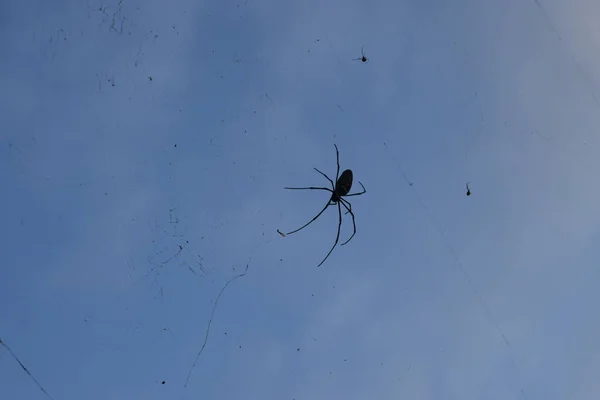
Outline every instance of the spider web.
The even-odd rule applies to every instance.
[[[226,242],[227,233],[220,236],[216,233],[221,227],[213,224],[203,235],[193,227],[205,224],[185,215],[191,207],[172,204],[167,208],[159,210],[151,221],[145,220],[148,232],[132,250],[126,265],[130,280],[124,294],[115,297],[100,313],[89,312],[84,321],[91,326],[106,318],[113,308],[135,307],[138,303],[154,300],[151,307],[153,312],[158,310],[157,302],[165,302],[169,296],[175,296],[181,282],[188,281],[189,286],[183,286],[182,293],[205,290],[209,280],[214,284],[216,272],[222,272],[224,284],[216,283],[216,297],[206,291],[213,301],[209,308],[201,309],[197,303],[190,302],[190,319],[207,322],[206,330],[191,329],[198,337],[199,350],[187,376],[185,387],[210,340],[211,327],[218,317],[218,302],[236,286],[252,267],[252,258],[258,246],[251,253],[250,257],[236,255],[235,258],[248,259],[244,272],[231,274],[228,268],[230,261],[218,260],[217,242]],[[95,90],[105,99],[120,90],[134,86],[134,74],[140,74],[146,89],[160,81],[153,70],[152,48],[167,35],[175,35],[176,28],[142,31],[132,17],[134,11],[130,5],[122,0],[113,0],[99,6],[87,4],[88,20],[103,36],[104,46],[117,46],[116,40],[124,41],[133,31],[133,37],[145,39],[128,48],[127,68],[118,63],[100,66],[91,76]],[[60,174],[47,174],[43,168],[35,168],[35,154],[36,138],[16,138],[5,147],[3,154],[14,157],[17,173],[30,178],[34,176],[37,183],[45,185],[48,192],[84,192],[90,196],[109,196],[116,192],[123,192],[132,179],[105,171],[84,180],[56,179]],[[476,282],[471,276],[443,226],[435,216],[427,199],[405,170],[405,163],[396,156],[395,146],[388,145],[389,139],[378,130],[374,131],[382,144],[377,144],[395,164],[400,177],[420,206],[424,216],[441,238],[454,265],[471,289],[474,296],[515,362],[509,341],[490,309]],[[149,326],[162,339],[177,340],[184,330],[171,331],[167,313],[173,309],[163,306],[168,310],[161,315],[139,317],[135,315],[123,323],[128,334]],[[66,44],[77,37],[76,32],[56,28],[48,36],[43,51],[48,61],[53,62],[65,54]],[[325,39],[337,60],[340,71],[347,77],[349,68],[363,72],[369,66],[350,60],[359,54],[338,55],[330,41]],[[216,158],[227,157],[227,141],[238,140],[233,136],[215,134],[208,144]],[[535,136],[545,143],[559,147],[568,158],[573,158],[560,143],[540,130],[513,125],[511,120],[511,127]],[[465,152],[465,165],[469,161],[488,121],[482,119]],[[0,355],[0,360],[9,353],[46,396],[50,396],[6,344],[0,341],[4,350]],[[564,41],[540,0],[533,0],[561,46]],[[572,54],[568,55],[578,69],[580,76],[591,89],[591,97],[597,102],[591,79],[583,70]],[[236,53],[229,69],[224,73],[225,77],[250,58],[246,52],[241,56]],[[275,109],[278,98],[265,92],[261,97],[261,107]],[[377,54],[365,45],[365,54],[377,64]],[[146,168],[149,158],[137,163],[133,167],[138,169],[133,175]],[[103,137],[96,143],[104,149],[105,165],[107,138]],[[162,185],[172,198],[178,198],[172,186]],[[246,136],[255,134],[255,130],[244,127],[238,129]],[[169,152],[169,169],[178,157]],[[337,104],[340,113],[352,110]],[[243,226],[243,222],[233,221],[231,226]],[[267,174],[271,165],[258,172]],[[473,186],[475,197],[478,189],[476,182]],[[221,125],[236,124],[221,120]],[[169,170],[169,180],[176,175]],[[163,366],[163,371],[175,363]],[[257,110],[243,110],[251,114]],[[152,319],[155,324],[145,324]],[[277,205],[281,209],[287,205]]]

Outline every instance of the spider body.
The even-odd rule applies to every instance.
[[[364,51],[364,47],[365,46],[361,47],[361,57],[353,59],[353,60],[357,60],[362,62],[364,63],[368,62],[368,58],[365,56]]]
[[[353,180],[353,175],[352,170],[348,169],[343,171],[336,183],[334,190],[331,197],[331,201],[334,205],[339,201],[342,196],[346,196],[349,192],[351,188]]]
[[[351,214],[353,225],[353,233],[348,240],[340,245],[345,245],[350,241],[356,233],[355,217],[350,202],[343,197],[362,195],[367,191],[359,180],[359,183],[364,191],[361,192],[349,194],[353,181],[353,172],[349,169],[344,170],[340,176],[339,171],[339,152],[337,147],[334,143],[336,149],[337,163],[337,168],[335,186],[333,181],[325,174],[318,169],[314,168],[317,172],[324,176],[331,183],[331,189],[323,187],[309,187],[297,188],[285,187],[285,189],[294,190],[322,190],[330,192],[331,196],[325,206],[316,216],[303,226],[293,231],[284,234],[278,230],[278,233],[283,237],[297,232],[303,229],[318,218],[330,205],[337,205],[338,209],[338,227],[336,239],[334,244],[324,259],[320,262],[318,266],[322,265],[332,252],[338,243],[340,234],[342,220],[341,205],[347,210],[346,214]]]

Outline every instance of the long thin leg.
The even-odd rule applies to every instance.
[[[347,212],[351,214],[353,225],[353,233],[349,239],[340,245],[342,245],[342,246],[348,243],[353,237],[356,233],[355,217],[351,209],[351,205],[347,200],[339,199],[341,200],[340,203],[349,211]],[[350,204],[350,207],[349,208],[346,204],[347,202],[349,206]]]
[[[319,268],[322,265],[332,252],[336,246],[339,241],[339,239],[341,228],[342,220],[341,207],[338,201],[338,212],[339,218],[338,229],[336,239],[334,244],[326,256],[318,265]]]
[[[344,205],[348,211],[346,211],[344,215],[346,215],[351,212],[352,207],[350,202],[342,198],[339,199],[345,203]]]
[[[301,227],[293,231],[283,234],[286,236],[297,232],[304,228],[317,219],[327,208],[330,205],[329,200],[328,202],[322,210],[312,219],[307,223]]]
[[[352,196],[361,195],[365,193],[366,193],[366,189],[365,189],[363,184],[359,181],[358,183],[360,184],[363,190],[362,192],[351,194],[344,195],[344,197]]]
[[[332,185],[332,189],[335,190],[335,187],[333,182],[327,175],[316,168],[314,168],[317,172],[324,176],[331,184]]]
[[[336,151],[337,168],[336,177],[336,183],[338,182],[339,178],[339,172],[340,168],[339,159],[339,151],[336,144],[334,144]],[[335,191],[335,188],[334,189]]]
[[[300,188],[290,187],[284,187],[284,189],[293,190],[325,190],[332,193],[334,192],[330,189],[322,187],[304,187]]]

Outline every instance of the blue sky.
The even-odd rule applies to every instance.
[[[222,2],[90,1],[4,2],[0,7],[2,59],[0,66],[0,175],[3,181],[1,238],[0,336],[54,399],[509,399],[596,399],[600,390],[596,372],[600,367],[600,319],[593,306],[599,302],[600,191],[598,187],[600,109],[598,4],[581,0],[419,2],[415,1],[330,2],[228,1]],[[337,213],[333,207],[307,229],[282,239],[275,230],[290,231],[304,224],[323,207],[328,194],[317,191],[285,191],[284,186],[328,185],[313,168],[335,175],[335,142],[340,149],[341,169],[351,168],[369,192],[351,199],[359,232],[347,246],[337,248],[321,268],[316,267],[335,240]],[[6,350],[0,347],[0,398],[41,399],[46,397]],[[218,293],[248,265],[248,273],[228,285],[216,308],[206,346],[184,388],[189,369],[201,347]],[[351,233],[351,220],[344,218],[342,241]],[[362,45],[370,63],[358,62]],[[465,182],[470,182],[472,196],[465,196]]]

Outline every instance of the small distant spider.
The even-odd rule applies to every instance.
[[[364,63],[367,63],[369,59],[365,56],[364,51],[364,46],[361,46],[361,57],[353,59],[354,60],[358,60]]]
[[[469,196],[471,195],[471,190],[470,192],[469,183],[471,182],[467,182],[466,184],[466,188],[467,190],[466,195]]]
[[[318,169],[314,168],[317,172],[324,176],[332,184],[332,189],[321,187],[310,187],[296,188],[286,187],[283,189],[296,190],[324,190],[330,192],[331,196],[324,208],[312,219],[307,223],[301,227],[293,231],[287,233],[283,233],[279,230],[276,231],[283,237],[292,234],[301,230],[317,219],[330,205],[337,205],[339,218],[338,223],[338,228],[335,243],[326,256],[317,266],[321,266],[333,251],[339,241],[342,220],[341,205],[348,211],[344,214],[351,214],[353,225],[353,233],[348,240],[340,245],[345,245],[350,241],[356,233],[355,217],[352,211],[350,202],[342,197],[356,196],[366,193],[363,183],[359,182],[364,191],[352,194],[348,194],[351,188],[353,180],[353,172],[349,169],[342,172],[341,177],[339,174],[340,167],[339,160],[339,152],[336,144],[334,144],[336,151],[337,163],[336,184],[325,174]]]

